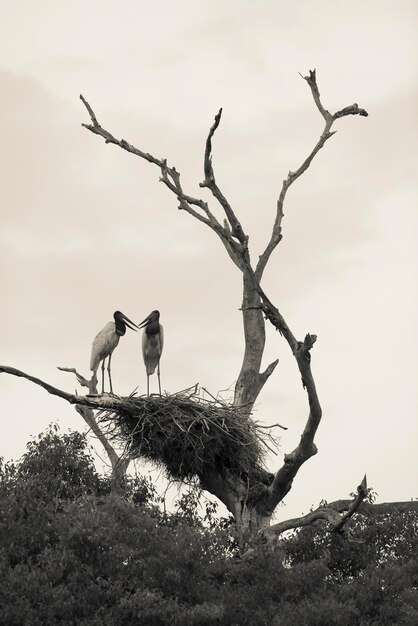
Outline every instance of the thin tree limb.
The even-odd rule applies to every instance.
[[[357,488],[357,494],[346,512],[342,515],[340,520],[334,527],[334,531],[340,531],[346,522],[358,509],[362,501],[366,498],[367,494],[367,480],[365,475],[361,483]]]
[[[128,465],[133,458],[129,455],[121,455],[117,453],[115,449],[111,444],[108,438],[103,432],[96,419],[93,409],[89,406],[85,406],[77,402],[75,409],[86,423],[90,430],[102,445],[109,459],[112,470],[112,488],[119,490],[123,485]],[[97,394],[97,380],[94,373],[90,381],[78,373],[75,368],[57,367],[61,371],[74,373],[80,385],[88,388],[91,394]]]
[[[118,455],[106,436],[104,434],[97,423],[92,408],[78,404],[74,407],[80,415],[87,424],[93,433],[102,445],[109,458],[112,468],[114,468],[118,464],[120,460]]]
[[[337,525],[341,522],[339,514],[333,510],[325,507],[322,507],[304,516],[287,520],[266,528],[261,531],[262,535],[266,538],[268,543],[275,543],[278,537],[286,531],[310,525],[318,521],[323,521],[328,522],[330,532],[334,531]],[[344,535],[349,542],[358,543],[363,543],[363,540],[353,537],[351,530],[347,527],[343,526],[339,532]]]
[[[95,409],[105,409],[118,410],[123,404],[123,400],[113,396],[101,395],[103,396],[80,396],[75,394],[71,394],[55,387],[44,381],[34,376],[28,374],[22,371],[12,367],[4,365],[0,365],[0,373],[6,373],[18,377],[24,378],[45,389],[50,394],[61,398],[72,404],[86,406]]]
[[[371,503],[363,501],[358,508],[358,513],[366,516],[379,515],[387,515],[393,513],[394,511],[401,512],[407,512],[414,511],[418,513],[418,499],[413,500],[397,502]],[[327,504],[326,506],[338,512],[343,512],[349,509],[351,502],[350,500],[339,500]]]
[[[272,483],[269,488],[269,507],[272,512],[279,501],[281,501],[291,488],[295,477],[300,467],[311,457],[317,453],[317,448],[314,442],[314,439],[322,417],[322,412],[310,366],[310,350],[317,336],[308,334],[305,338],[304,342],[300,343],[295,355],[296,360],[302,377],[302,383],[306,390],[308,395],[309,407],[309,415],[303,431],[298,446],[289,454],[285,455],[283,466],[278,470]]]
[[[71,368],[63,367],[58,366],[57,368],[61,371],[72,373],[74,373],[80,385],[85,387],[90,388],[90,380],[87,379],[83,376],[77,372],[75,368]]]
[[[200,183],[200,187],[207,187],[218,201],[224,210],[228,221],[231,227],[231,235],[239,240],[242,245],[246,247],[248,242],[248,238],[243,231],[242,226],[235,214],[230,204],[220,190],[216,182],[212,162],[212,138],[220,123],[222,112],[222,107],[216,116],[207,138],[204,159],[204,171],[205,177],[204,181]]]
[[[195,198],[184,192],[180,183],[180,174],[175,167],[168,167],[166,159],[159,159],[148,153],[137,148],[123,139],[119,140],[100,125],[92,108],[85,98],[80,94],[80,98],[84,104],[91,118],[92,124],[82,124],[82,126],[91,132],[102,137],[106,143],[111,143],[159,167],[161,174],[160,180],[171,192],[175,194],[180,203],[178,208],[187,212],[199,221],[205,224],[217,233],[225,247],[230,257],[242,272],[243,270],[243,264],[241,260],[240,251],[238,242],[233,241],[229,232],[220,224],[216,218],[210,211],[207,203],[201,199]],[[203,211],[204,215],[193,209],[194,205]]]
[[[82,126],[91,132],[104,138],[105,142],[116,145],[130,153],[135,155],[159,167],[162,173],[162,178],[160,179],[172,192],[176,194],[181,204],[180,208],[185,210],[199,220],[211,226],[211,220],[199,214],[191,208],[190,204],[197,206],[203,210],[208,216],[208,209],[207,204],[202,200],[184,194],[179,183],[179,174],[174,167],[168,167],[166,159],[159,159],[148,153],[137,148],[123,139],[119,140],[115,138],[112,134],[100,125],[90,105],[84,97],[80,94],[80,98],[86,107],[91,119],[92,124],[82,124]],[[172,178],[172,182],[168,179]]]

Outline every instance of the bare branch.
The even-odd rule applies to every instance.
[[[162,178],[160,179],[172,192],[176,194],[181,203],[181,209],[186,210],[199,220],[209,225],[210,220],[202,216],[196,212],[190,207],[189,203],[198,206],[208,215],[208,209],[207,205],[204,201],[187,196],[183,192],[179,183],[179,175],[175,168],[170,168],[165,159],[159,159],[150,154],[140,150],[123,139],[119,140],[114,137],[111,133],[103,128],[99,123],[91,107],[81,94],[80,98],[86,107],[88,111],[93,124],[82,124],[83,127],[104,138],[106,143],[111,143],[159,167],[162,172]],[[174,181],[170,182],[169,177]],[[176,180],[177,184],[173,184]]]
[[[86,107],[92,121],[94,127],[100,128],[100,125],[91,107],[82,94],[80,94],[80,98]]]
[[[307,392],[310,410],[306,424],[298,445],[291,453],[285,456],[283,466],[278,470],[272,483],[269,488],[269,505],[271,510],[274,510],[278,502],[282,500],[292,487],[293,480],[302,464],[317,453],[317,448],[314,442],[314,439],[322,417],[322,412],[310,366],[310,351],[317,336],[308,334],[303,342],[298,342],[298,348],[294,354],[302,379],[302,383]]]
[[[367,495],[367,480],[365,475],[361,483],[357,488],[357,494],[356,496],[350,505],[346,513],[342,515],[340,521],[335,525],[334,530],[336,531],[340,531],[346,522],[358,509],[361,503]]]
[[[182,189],[180,182],[180,174],[174,167],[172,168],[168,167],[166,160],[163,160],[161,168],[162,175],[160,179],[167,187],[167,188],[175,194],[180,202],[179,210],[183,209],[190,213],[197,219],[210,226],[210,222],[216,223],[216,219],[211,215],[207,203],[202,200],[194,198],[185,194]],[[208,217],[207,219],[193,210],[190,205],[194,205],[197,206],[205,212]]]
[[[307,334],[303,342],[297,340],[291,331],[280,312],[271,302],[259,284],[251,267],[247,264],[247,275],[251,278],[254,289],[260,296],[262,301],[260,306],[267,318],[273,325],[286,339],[296,360],[302,379],[302,385],[306,389],[310,408],[308,418],[298,446],[290,454],[285,455],[284,464],[277,472],[272,483],[266,491],[262,506],[266,514],[271,514],[277,505],[289,491],[292,486],[293,480],[302,464],[317,452],[317,448],[313,441],[322,416],[322,411],[311,369],[311,358],[310,351],[317,339],[316,335]]]
[[[280,535],[286,531],[313,524],[318,521],[324,521],[329,523],[329,532],[340,532],[344,535],[348,542],[357,543],[364,543],[364,540],[353,536],[350,528],[344,525],[340,531],[338,527],[341,521],[341,516],[337,514],[340,506],[342,511],[349,509],[355,502],[348,500],[340,500],[335,503],[328,504],[313,511],[304,516],[287,520],[269,527],[264,527],[259,531],[259,535],[263,537],[271,547],[277,546],[279,543]],[[362,501],[356,512],[359,514],[365,514],[369,516],[384,514],[385,515],[392,513],[401,511],[418,513],[418,500],[413,501],[373,504]],[[244,553],[241,557],[242,559],[251,558],[255,551],[253,547]]]
[[[299,347],[299,343],[291,331],[279,310],[275,307],[267,296],[257,280],[254,271],[248,267],[252,277],[254,288],[260,296],[262,301],[260,307],[266,317],[287,341],[294,355],[295,355]]]
[[[309,76],[303,76],[304,79],[308,84],[310,86],[313,97],[319,111],[327,123],[332,122],[332,116],[322,105],[320,98],[320,94],[316,79],[316,70],[309,70]]]
[[[340,515],[335,511],[326,507],[321,507],[303,516],[286,520],[273,525],[264,530],[263,534],[268,535],[270,533],[277,536],[289,530],[313,524],[316,520],[324,520],[333,525],[340,521]]]
[[[92,409],[86,406],[76,405],[75,408],[80,415],[100,442],[105,450],[109,458],[112,468],[119,462],[119,456],[107,438],[102,431],[97,423]]]
[[[129,455],[120,456],[110,443],[98,424],[92,409],[118,410],[123,403],[122,399],[115,396],[109,396],[105,395],[99,396],[94,395],[80,396],[68,393],[53,386],[38,378],[12,367],[6,366],[0,366],[0,373],[7,373],[15,376],[24,378],[40,386],[52,395],[60,397],[71,404],[74,404],[77,411],[103,446],[109,458],[112,468],[112,489],[118,490],[122,487],[126,472],[128,466],[133,457]],[[93,379],[89,381],[82,376],[73,368],[68,368],[58,367],[62,371],[74,373],[81,385],[91,388],[93,384]]]
[[[91,119],[92,124],[82,124],[82,126],[91,132],[104,138],[105,142],[113,144],[159,167],[161,171],[161,175],[160,180],[171,192],[175,194],[180,203],[178,208],[187,212],[195,218],[208,226],[217,233],[234,263],[243,271],[243,265],[241,259],[242,252],[239,243],[232,240],[230,232],[221,225],[210,211],[207,203],[201,199],[195,198],[185,193],[182,188],[180,181],[180,174],[175,167],[168,167],[166,159],[159,159],[150,154],[140,150],[123,139],[119,140],[115,138],[112,134],[100,125],[90,105],[81,94],[80,98],[86,107]],[[203,215],[191,207],[197,207],[203,211],[205,215]]]
[[[123,149],[152,163],[161,168],[164,163],[150,154],[142,151],[122,139],[118,140],[109,132],[102,127],[99,123],[91,107],[81,94],[80,98],[86,107],[88,111],[93,124],[82,124],[83,127],[100,136],[104,139],[106,143],[111,143],[117,145]]]
[[[328,123],[342,117],[349,115],[358,115],[366,117],[368,116],[368,112],[366,110],[359,108],[357,103],[352,104],[333,114],[330,114],[329,111],[325,110],[321,103],[319,90],[316,79],[316,70],[309,70],[309,76],[303,77],[310,86],[313,97],[318,109],[325,120]]]
[[[395,512],[408,512],[413,511],[418,513],[418,500],[412,500],[410,501],[396,502],[376,503],[362,502],[358,509],[358,513],[368,516],[375,515],[387,515]],[[349,509],[351,502],[350,500],[339,500],[331,503],[327,503],[327,507],[339,512],[343,512]]]
[[[280,535],[286,531],[310,525],[318,521],[324,521],[329,523],[331,532],[334,532],[336,526],[341,522],[339,514],[329,508],[322,507],[304,516],[287,520],[266,528],[259,532],[266,538],[268,543],[275,543]],[[349,542],[358,543],[363,543],[363,540],[353,537],[350,529],[343,526],[339,532],[344,535]]]
[[[299,168],[295,171],[289,171],[288,177],[283,182],[277,205],[276,215],[271,237],[263,253],[260,255],[256,270],[256,276],[258,281],[260,281],[264,270],[273,251],[281,241],[282,237],[282,231],[281,224],[284,214],[283,207],[287,191],[292,184],[307,170],[315,156],[335,132],[331,132],[331,127],[336,119],[349,115],[369,116],[365,109],[360,109],[357,104],[350,105],[332,115],[329,111],[324,108],[321,102],[319,89],[316,80],[316,70],[311,70],[308,76],[303,77],[307,82],[310,87],[315,103],[318,109],[325,121],[325,126],[322,134],[311,152]]]
[[[263,385],[271,375],[275,369],[279,362],[279,359],[276,359],[275,361],[269,364],[265,371],[260,374],[260,378],[261,378]]]
[[[214,134],[220,123],[221,118],[222,114],[222,107],[218,113],[215,117],[215,120],[210,130],[207,138],[206,145],[204,164],[205,181],[209,182],[215,180],[213,168],[212,163],[212,157],[211,153],[212,149],[211,141]]]
[[[241,224],[229,203],[220,190],[216,182],[212,162],[212,138],[219,125],[222,113],[222,107],[215,117],[214,123],[211,127],[207,138],[204,161],[204,168],[205,180],[200,185],[200,187],[207,187],[218,201],[224,210],[227,218],[231,227],[231,235],[240,241],[244,248],[247,248],[248,239],[243,230]]]
[[[0,373],[5,373],[26,379],[43,388],[50,394],[61,398],[72,404],[86,406],[95,409],[107,409],[117,411],[123,404],[123,400],[115,396],[106,395],[96,396],[91,395],[85,396],[80,396],[63,391],[38,378],[10,366],[0,365]]]
[[[102,431],[96,420],[93,410],[88,406],[83,406],[78,403],[75,407],[76,410],[102,445],[109,458],[112,468],[115,468],[120,462],[120,458],[108,439]],[[80,385],[91,389],[92,381],[87,379],[77,372],[75,368],[58,367],[59,370],[65,372],[74,373]]]
[[[347,521],[351,518],[358,509],[362,501],[367,496],[367,491],[366,476],[357,489],[358,493],[354,499],[349,505],[346,513],[342,515],[328,505],[324,507],[320,507],[304,516],[280,522],[261,531],[268,541],[270,535],[277,537],[284,532],[288,530],[310,525],[319,520],[326,521],[330,524],[329,531],[343,533],[349,541],[361,542],[361,540],[353,538],[350,531],[346,526]]]
[[[103,432],[98,423],[92,408],[77,403],[74,408],[86,423],[90,430],[102,445],[109,459],[112,469],[112,482],[113,488],[119,489],[125,476],[128,465],[132,458],[130,455],[119,455],[111,444],[107,437]],[[61,371],[74,373],[80,385],[88,388],[91,394],[97,393],[96,382],[95,375],[89,380],[77,372],[75,368],[57,367]]]
[[[80,385],[85,387],[90,388],[90,383],[91,381],[87,379],[77,372],[75,368],[70,368],[62,367],[58,366],[57,368],[61,371],[72,373],[74,373]]]
[[[363,109],[359,108],[357,103],[353,103],[355,104],[348,106],[337,112],[333,114],[333,119],[335,120],[342,117],[349,115],[358,115],[366,117],[368,116],[368,112]]]
[[[286,427],[278,423],[273,424],[269,425],[262,425],[258,423],[257,422],[257,427],[260,428],[273,429],[274,427],[278,427],[284,430],[288,430],[288,427]]]

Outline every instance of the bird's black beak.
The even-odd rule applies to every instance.
[[[153,310],[138,326],[138,328],[142,328],[146,327],[149,323],[159,320],[160,314],[158,310]]]
[[[135,331],[139,328],[138,326],[123,314],[122,313],[124,324],[125,322],[126,326]]]
[[[146,319],[141,322],[138,326],[139,329],[143,328],[148,324],[150,320],[150,316],[149,315]]]

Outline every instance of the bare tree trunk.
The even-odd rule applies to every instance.
[[[249,502],[249,486],[246,481],[231,475],[226,472],[219,472],[209,467],[200,477],[201,487],[219,499],[227,508],[233,516],[236,524],[237,540],[241,549],[244,549],[249,539],[261,530],[270,527],[271,514],[263,511],[257,504],[257,502]]]
[[[245,350],[241,370],[235,388],[234,405],[243,407],[246,412],[250,413],[257,397],[262,387],[260,371],[261,363],[265,345],[265,324],[263,315],[260,309],[260,298],[254,289],[252,281],[246,270],[243,274],[243,294],[242,309],[245,343]]]

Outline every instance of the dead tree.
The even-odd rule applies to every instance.
[[[241,272],[243,285],[242,312],[244,335],[244,356],[235,388],[232,411],[244,420],[249,419],[255,401],[277,365],[277,359],[261,372],[261,366],[265,343],[265,319],[269,321],[285,339],[296,361],[307,396],[309,409],[306,423],[297,448],[285,455],[283,465],[271,475],[261,469],[257,475],[232,469],[223,462],[217,463],[203,459],[195,473],[202,488],[220,499],[234,516],[240,540],[243,544],[247,535],[262,531],[271,541],[285,530],[310,523],[318,519],[326,520],[335,531],[345,532],[346,522],[361,504],[367,492],[365,479],[358,488],[358,493],[353,502],[346,502],[342,508],[322,507],[307,516],[270,526],[271,515],[289,491],[300,467],[318,451],[313,440],[323,415],[311,368],[311,351],[316,341],[316,335],[308,333],[301,341],[296,338],[279,309],[271,301],[261,286],[264,271],[272,254],[282,239],[282,226],[284,204],[289,187],[306,171],[317,154],[334,133],[333,126],[337,120],[349,115],[368,116],[366,111],[354,103],[331,114],[322,104],[314,70],[304,77],[310,89],[316,106],[325,123],[322,133],[310,153],[296,170],[289,172],[280,189],[271,233],[264,250],[256,262],[252,262],[249,246],[249,238],[234,210],[216,182],[212,154],[212,141],[221,121],[222,109],[217,114],[207,137],[204,158],[204,179],[199,186],[209,190],[223,214],[219,220],[205,200],[189,195],[183,188],[179,172],[164,159],[159,159],[124,140],[115,137],[100,124],[91,106],[84,97],[80,96],[89,114],[91,123],[82,125],[91,132],[103,138],[106,144],[112,144],[156,166],[160,172],[160,180],[178,200],[178,207],[215,232],[232,261]],[[3,365],[0,371],[26,378],[77,406],[80,413],[101,440],[107,438],[93,414],[93,408],[116,415],[134,415],[140,409],[142,417],[149,404],[133,403],[130,398],[79,396],[66,393],[18,370]],[[142,455],[141,445],[130,448],[130,458]],[[113,456],[115,465],[125,470],[108,446],[109,458]],[[89,386],[89,382],[75,372],[81,385]],[[198,419],[212,423],[203,410]],[[177,467],[178,477],[182,477],[181,471]],[[175,420],[180,429],[185,429]],[[161,457],[163,464],[168,459]],[[256,490],[252,482],[257,481]]]
[[[224,213],[224,219],[220,222],[204,200],[188,195],[183,189],[179,172],[164,160],[138,149],[123,139],[117,139],[100,125],[93,110],[87,101],[81,96],[91,118],[91,124],[82,124],[86,129],[104,138],[106,144],[113,144],[157,166],[161,173],[161,181],[176,197],[179,202],[179,209],[184,210],[215,232],[221,240],[230,258],[242,273],[243,287],[242,310],[244,333],[244,353],[242,365],[235,388],[234,405],[248,414],[266,382],[276,367],[278,361],[271,362],[264,371],[260,371],[265,344],[265,316],[285,338],[295,358],[308,396],[309,413],[306,425],[297,448],[285,456],[284,464],[276,473],[273,481],[266,489],[257,506],[248,507],[246,501],[248,487],[243,480],[219,473],[211,467],[200,477],[202,486],[226,503],[241,529],[258,529],[269,524],[269,519],[277,505],[290,490],[293,480],[301,465],[317,452],[314,438],[321,419],[322,412],[312,373],[310,352],[316,340],[316,335],[307,334],[303,341],[298,341],[279,311],[271,302],[260,286],[265,268],[273,252],[282,239],[282,224],[284,203],[288,189],[308,168],[315,156],[336,131],[331,130],[336,120],[349,115],[367,116],[367,112],[354,103],[332,114],[322,106],[316,79],[316,74],[314,69],[304,78],[309,86],[315,103],[325,123],[322,133],[309,155],[297,169],[289,172],[287,178],[283,181],[277,204],[271,235],[263,252],[256,263],[252,265],[249,247],[249,238],[234,210],[216,182],[212,156],[212,140],[221,120],[222,108],[218,113],[207,137],[204,158],[204,179],[200,186],[209,190]]]

